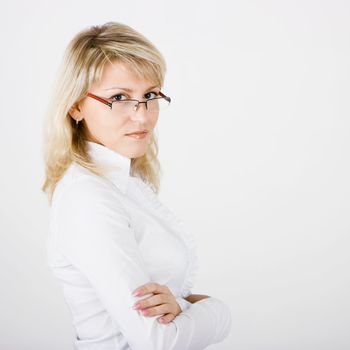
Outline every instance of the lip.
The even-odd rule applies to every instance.
[[[143,134],[148,132],[148,130],[139,130],[141,131],[137,131],[126,134],[126,135],[130,136],[128,135],[139,134]]]
[[[143,131],[139,132],[135,132],[127,134],[125,135],[131,137],[138,139],[144,138],[147,135],[148,131]]]

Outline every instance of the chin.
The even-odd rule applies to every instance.
[[[148,148],[144,149],[138,151],[130,152],[128,156],[130,158],[137,158],[141,157],[146,154],[147,150],[147,149]]]

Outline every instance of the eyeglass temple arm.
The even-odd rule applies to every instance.
[[[169,103],[171,102],[171,98],[165,95],[160,91],[159,92],[160,96],[161,96],[166,99]]]
[[[88,96],[89,96],[97,100],[98,100],[103,103],[107,105],[111,108],[112,108],[112,103],[104,99],[93,94],[88,92],[87,95]]]

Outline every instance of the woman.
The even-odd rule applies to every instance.
[[[194,236],[184,232],[179,221],[158,199],[160,166],[157,157],[158,146],[154,130],[161,110],[169,104],[171,99],[162,90],[166,66],[163,56],[150,41],[130,27],[120,23],[110,22],[100,26],[93,26],[78,33],[68,45],[47,114],[44,146],[46,170],[46,179],[42,189],[48,196],[51,207],[50,218],[50,232],[47,243],[49,266],[61,283],[66,303],[71,313],[76,334],[74,341],[76,349],[130,349],[137,350],[202,349],[227,337],[232,324],[229,307],[221,300],[205,295],[191,294],[197,263]]]

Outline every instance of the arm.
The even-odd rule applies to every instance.
[[[79,179],[64,189],[57,201],[55,212],[57,243],[59,249],[88,279],[113,320],[118,324],[130,347],[135,350],[196,350],[201,350],[209,345],[220,341],[226,336],[230,326],[230,312],[227,306],[218,299],[210,298],[195,303],[182,312],[170,324],[161,324],[157,321],[157,317],[146,317],[132,309],[132,305],[138,300],[143,298],[131,296],[132,291],[141,285],[152,281],[148,274],[126,212],[115,196],[110,187],[96,178],[88,176]]]
[[[185,298],[188,302],[193,304],[194,303],[195,303],[200,300],[205,299],[210,297],[206,295],[192,294],[191,294],[189,295]]]

